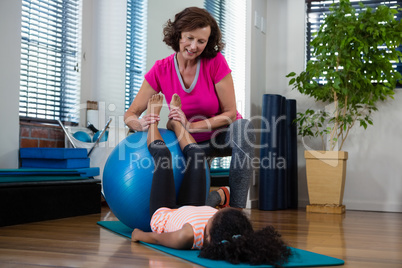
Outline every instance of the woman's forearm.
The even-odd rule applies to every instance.
[[[210,118],[194,122],[189,122],[187,128],[187,130],[191,133],[203,132],[210,131],[229,125],[235,121],[237,117],[237,113],[236,111],[234,112],[225,112],[223,113]]]
[[[159,120],[159,115],[155,115],[151,114],[142,116],[141,119],[139,118],[142,114],[147,108],[148,102],[152,95],[157,94],[157,92],[148,84],[146,80],[144,80],[143,84],[137,95],[127,111],[124,116],[124,121],[127,126],[131,129],[137,131],[144,131],[148,129],[149,125]]]
[[[143,127],[138,116],[131,112],[127,111],[124,116],[124,121],[127,126],[131,129],[135,131],[143,131]]]

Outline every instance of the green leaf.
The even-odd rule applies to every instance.
[[[289,73],[286,77],[292,77],[296,75],[296,73],[294,72]]]
[[[296,79],[297,78],[293,78],[289,81],[289,85],[291,85],[295,83]]]

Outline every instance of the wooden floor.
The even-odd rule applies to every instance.
[[[0,227],[0,267],[149,267],[199,267],[190,263],[153,250],[107,231],[95,224],[100,220],[116,220],[107,207],[102,207],[102,214],[97,214],[14,226]],[[331,256],[345,260],[345,267],[385,268],[392,267],[402,267],[402,213],[388,213],[348,211],[343,216],[335,215],[306,214],[304,210],[292,210],[269,212],[254,210],[246,210],[257,229],[269,224],[274,225],[281,233],[290,246]]]

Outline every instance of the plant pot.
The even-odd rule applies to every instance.
[[[305,151],[306,167],[307,181],[310,204],[307,208],[307,212],[317,212],[342,214],[345,210],[345,206],[342,205],[344,192],[346,173],[346,162],[348,157],[348,153],[343,151]]]

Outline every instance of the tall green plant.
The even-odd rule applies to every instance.
[[[313,56],[318,60],[311,60],[307,63],[306,70],[297,75],[293,72],[287,75],[290,79],[289,84],[303,94],[312,97],[317,101],[333,103],[333,111],[317,111],[309,109],[304,113],[298,113],[297,119],[298,123],[299,135],[306,136],[321,137],[325,150],[325,138],[329,139],[329,150],[335,150],[338,143],[340,151],[351,129],[357,123],[366,129],[368,125],[372,125],[371,114],[376,111],[378,102],[393,97],[395,88],[402,75],[393,69],[391,61],[398,61],[402,54],[396,49],[400,46],[402,39],[402,23],[394,19],[397,10],[381,5],[374,10],[360,3],[361,12],[357,14],[348,0],[343,0],[331,6],[330,12],[326,17],[311,45],[313,49]],[[317,78],[324,78],[324,83],[319,83]]]

